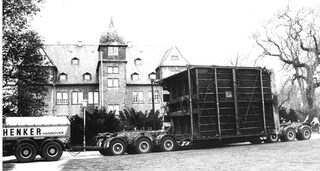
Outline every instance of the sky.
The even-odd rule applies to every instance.
[[[42,4],[41,12],[36,16],[32,22],[32,27],[38,31],[47,44],[58,43],[75,43],[80,40],[87,44],[98,44],[101,33],[107,29],[111,16],[118,33],[128,42],[129,40],[132,44],[145,45],[164,45],[177,46],[185,58],[192,64],[221,65],[228,65],[238,55],[243,57],[248,60],[248,66],[253,65],[252,60],[261,52],[259,48],[255,43],[252,37],[260,28],[280,10],[282,10],[289,4],[292,9],[297,9],[301,7],[308,7],[320,4],[320,0],[222,0],[128,0],[47,0]],[[274,60],[269,61],[267,60],[260,64],[272,68],[279,69],[274,64]]]

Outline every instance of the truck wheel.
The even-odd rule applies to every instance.
[[[52,141],[54,142],[48,142],[44,145],[42,150],[41,153],[42,153],[41,155],[45,160],[50,161],[55,161],[59,160],[62,155],[63,151],[62,147],[59,143]]]
[[[109,155],[108,150],[106,149],[100,149],[99,151],[101,155],[105,156]]]
[[[126,145],[123,141],[119,139],[117,139],[113,140],[110,144],[109,149],[108,147],[109,151],[109,154],[112,155],[121,155],[125,153],[126,149]]]
[[[300,130],[301,129],[299,129],[297,137],[298,140],[307,140],[311,138],[311,133],[312,133],[310,128],[309,127],[305,127]]]
[[[279,141],[279,137],[278,134],[269,134],[267,137],[267,141],[266,142],[270,143],[274,143]]]
[[[19,162],[30,162],[34,160],[36,156],[36,150],[35,146],[31,144],[26,142],[27,143],[22,143],[17,145],[15,152],[15,156]]]
[[[136,153],[140,154],[147,153],[151,151],[151,142],[148,138],[142,137],[143,138],[139,138],[136,143],[135,149]]]
[[[281,140],[286,141],[293,141],[296,137],[296,133],[294,129],[292,128],[287,128],[284,135],[283,136]]]
[[[161,140],[160,149],[161,151],[165,152],[169,151],[173,151],[174,150],[176,146],[176,142],[175,139],[169,136],[165,136],[167,137],[164,137],[162,141]]]

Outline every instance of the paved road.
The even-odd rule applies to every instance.
[[[59,161],[51,162],[47,162],[39,159],[35,162],[29,163],[17,163],[14,157],[4,157],[3,162],[4,170],[30,170],[34,171],[39,170],[43,171],[60,170],[186,170],[262,170],[319,170],[320,166],[320,134],[313,134],[312,139],[308,141],[301,141],[285,142],[270,144],[266,144],[252,145],[248,143],[234,144],[218,148],[187,150],[164,153],[153,153],[141,155],[107,156],[102,156],[97,152],[82,152],[78,155],[74,156],[67,152],[65,152]]]

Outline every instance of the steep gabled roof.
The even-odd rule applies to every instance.
[[[159,63],[158,67],[163,66],[187,66],[185,65],[190,64],[183,56],[182,54],[176,46],[174,46],[167,50],[163,56],[160,63]],[[177,60],[171,60],[172,55],[173,56],[177,56]]]
[[[156,67],[158,66],[163,56],[168,49],[170,49],[170,46],[159,46],[137,45],[131,45],[131,46],[127,48],[127,73],[126,71],[127,76],[126,76],[128,85],[129,84],[150,84],[149,76],[148,76],[151,72],[155,72]],[[139,74],[139,80],[135,81],[131,80],[131,74],[132,74],[135,73]],[[135,62],[136,58],[141,60],[138,65]]]
[[[55,83],[62,84],[87,84],[98,83],[96,71],[96,67],[98,62],[98,58],[97,45],[89,45],[67,44],[56,44],[52,45],[44,45],[44,51],[51,60],[53,64],[57,67],[58,74],[63,73],[67,74],[68,78],[66,82],[59,82],[59,80]],[[83,81],[83,74],[87,72],[91,74],[91,81]],[[79,65],[72,65],[71,60],[75,57],[79,59]]]

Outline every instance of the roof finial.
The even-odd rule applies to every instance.
[[[114,26],[113,19],[113,17],[111,17],[110,22],[108,28],[108,30],[106,32],[102,33],[101,37],[100,38],[100,43],[107,44],[125,44],[123,38],[120,37],[117,32]]]
[[[111,16],[110,22],[109,25],[109,30],[114,29],[113,17]]]

